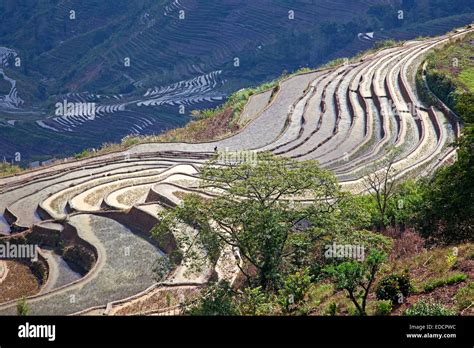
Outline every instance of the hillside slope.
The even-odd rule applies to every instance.
[[[409,1],[392,0],[320,1],[316,2],[266,1],[251,2],[242,0],[201,2],[194,0],[166,1],[100,1],[46,0],[35,2],[7,1],[0,3],[2,22],[0,30],[3,79],[0,84],[0,118],[0,155],[10,161],[18,151],[24,160],[45,159],[52,156],[63,157],[87,147],[96,147],[107,141],[117,141],[129,134],[153,134],[187,123],[191,110],[210,107],[221,103],[228,94],[243,87],[253,86],[275,78],[283,71],[293,71],[303,66],[316,66],[333,58],[352,55],[374,45],[374,41],[392,38],[407,39],[422,35],[442,34],[453,27],[474,21],[474,5],[472,1],[451,1],[449,6],[438,0]],[[96,103],[97,111],[93,118],[78,114],[67,116],[55,114],[55,103],[64,101]],[[22,61],[16,66],[16,57]]]
[[[344,190],[357,193],[364,192],[363,177],[368,169],[374,174],[380,171],[380,161],[388,158],[387,150],[396,145],[402,152],[393,165],[397,177],[422,176],[430,173],[455,155],[451,146],[460,122],[448,112],[424,103],[418,95],[415,86],[415,74],[430,51],[472,33],[474,29],[470,26],[439,37],[415,41],[373,52],[351,62],[324,69],[296,74],[280,81],[276,92],[268,97],[261,97],[267,91],[252,95],[243,110],[243,114],[255,114],[250,122],[237,133],[216,141],[196,143],[144,143],[96,157],[54,164],[48,167],[0,178],[0,232],[6,235],[2,241],[18,238],[37,238],[46,245],[75,247],[95,261],[88,274],[76,282],[63,284],[53,281],[52,290],[28,299],[32,313],[51,313],[54,303],[56,313],[67,314],[97,306],[103,310],[109,302],[145,290],[152,282],[149,268],[142,267],[143,257],[122,257],[117,251],[128,245],[146,255],[148,261],[152,255],[159,257],[149,238],[143,238],[158,221],[157,212],[179,204],[185,193],[196,192],[209,199],[217,192],[198,189],[199,172],[204,162],[219,152],[223,164],[227,158],[244,158],[256,152],[267,151],[299,160],[316,159],[325,167],[333,170]],[[203,273],[187,273],[185,264],[172,275],[172,286],[205,284],[215,266],[206,267]],[[56,279],[64,279],[71,271],[56,260],[48,258],[49,269],[61,273]],[[85,300],[71,307],[67,297],[79,287]],[[170,254],[176,247],[171,237],[160,241],[158,248]],[[16,305],[14,301],[0,305],[0,313],[13,313]],[[192,234],[195,230],[190,226],[183,226],[177,233]],[[224,278],[234,276],[221,270],[223,264],[217,263],[218,273]],[[110,282],[122,285],[116,294],[107,286]],[[312,197],[295,197],[306,203]]]

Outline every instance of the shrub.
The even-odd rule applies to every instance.
[[[458,112],[459,116],[461,116],[466,123],[473,123],[474,121],[474,94],[472,93],[459,93],[457,96],[456,105],[456,109]]]
[[[456,315],[456,311],[450,308],[445,307],[441,304],[436,303],[432,301],[420,300],[405,311],[403,315],[412,316],[452,316]]]
[[[400,303],[401,300],[409,295],[411,286],[408,272],[405,272],[401,274],[392,274],[385,277],[381,279],[376,289],[376,295],[377,299],[382,300],[388,300],[394,303]]]
[[[393,308],[392,303],[392,301],[388,300],[381,300],[383,301],[378,301],[373,304],[375,304],[375,308],[374,315],[381,316],[385,315],[389,315]]]
[[[31,262],[30,267],[30,268],[32,272],[38,279],[41,284],[42,284],[47,280],[48,272],[47,266],[41,261],[37,261],[35,262]]]
[[[29,310],[28,305],[25,298],[23,297],[22,299],[17,302],[17,315],[21,316],[25,316],[28,315]]]
[[[456,140],[458,159],[452,165],[443,167],[437,170],[433,178],[425,183],[426,189],[424,194],[423,203],[417,224],[417,231],[431,243],[459,244],[460,242],[472,240],[474,229],[474,207],[472,178],[473,168],[474,127],[468,124],[464,127],[462,136]]]
[[[4,163],[0,163],[0,177],[3,176],[10,175],[18,173],[22,171],[22,168],[16,165],[8,164],[10,163],[6,162]]]
[[[92,252],[83,246],[79,245],[74,245],[65,248],[63,253],[63,257],[65,261],[73,267],[71,268],[77,269],[81,274],[85,274],[92,268],[96,261],[95,256]]]
[[[306,268],[293,274],[288,275],[284,281],[283,288],[279,292],[279,303],[284,307],[285,311],[289,312],[293,310],[296,305],[303,301],[305,296],[308,291],[311,284],[312,279],[308,268]]]
[[[344,289],[347,295],[357,309],[359,315],[363,316],[367,315],[366,312],[367,299],[372,285],[378,271],[386,258],[386,252],[372,248],[369,252],[368,256],[361,262],[353,261],[341,263],[335,267],[331,266],[326,267],[325,270],[333,281],[337,289]]]
[[[61,240],[60,231],[36,232],[38,231],[34,230],[34,233],[30,233],[26,236],[28,243],[32,244],[36,244],[40,246],[46,245],[47,246],[55,248],[59,246],[59,241]]]
[[[456,273],[452,275],[445,278],[439,278],[432,280],[431,280],[424,284],[423,288],[425,292],[429,292],[441,286],[443,286],[457,283],[463,281],[467,278],[466,274],[462,273]]]
[[[273,313],[274,309],[273,302],[273,298],[268,294],[264,292],[260,286],[255,288],[248,287],[243,290],[238,299],[238,309],[240,315],[249,315],[253,316],[262,315],[268,315]]]
[[[446,74],[441,71],[436,70],[429,66],[428,71],[427,76],[426,76],[428,84],[430,88],[437,97],[443,101],[446,105],[452,109],[454,109],[455,104],[453,96],[455,91],[456,87],[453,81]]]
[[[233,299],[233,291],[229,284],[225,281],[221,281],[211,285],[205,289],[200,299],[193,305],[185,305],[186,308],[185,313],[189,315],[206,316],[215,315],[219,316],[234,315],[238,315],[238,309]]]
[[[90,150],[86,149],[81,152],[74,155],[75,160],[76,159],[80,159],[88,157],[92,154]]]
[[[139,143],[140,141],[141,140],[137,137],[132,136],[128,135],[122,139],[121,144],[126,147],[130,147]]]

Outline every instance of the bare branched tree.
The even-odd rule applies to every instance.
[[[397,185],[396,174],[396,169],[394,168],[394,164],[397,160],[400,154],[400,149],[392,147],[387,149],[387,154],[384,159],[374,162],[367,171],[363,181],[365,189],[374,197],[380,217],[380,226],[381,230],[385,230],[386,227],[385,220],[388,203],[391,197],[395,194]]]

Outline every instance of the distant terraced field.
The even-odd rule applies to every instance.
[[[456,153],[449,146],[457,135],[459,121],[448,112],[423,104],[415,88],[415,75],[429,51],[474,30],[466,27],[437,38],[407,42],[400,46],[384,49],[336,67],[298,74],[281,81],[276,92],[270,97],[268,92],[251,96],[242,113],[247,123],[238,133],[218,141],[198,143],[143,143],[124,150],[86,159],[59,164],[0,179],[0,207],[4,220],[0,225],[0,231],[9,239],[20,230],[34,234],[34,226],[68,235],[75,231],[75,241],[82,241],[93,247],[98,260],[87,275],[68,284],[47,284],[51,290],[29,298],[30,307],[35,314],[49,314],[53,311],[58,314],[69,314],[84,311],[88,313],[112,313],[116,305],[123,305],[124,301],[113,302],[143,292],[157,291],[151,276],[151,263],[161,255],[147,235],[157,220],[157,212],[180,203],[183,192],[197,192],[209,198],[219,192],[197,190],[200,166],[214,154],[215,149],[266,151],[300,160],[318,160],[321,165],[334,171],[344,189],[357,193],[365,191],[362,181],[368,167],[387,156],[386,149],[395,145],[402,153],[394,165],[398,176],[426,176]],[[200,273],[188,272],[185,265],[178,268],[167,280],[172,285],[197,286],[207,281],[214,269],[220,277],[234,279],[235,270],[225,271],[222,259],[216,266],[209,265]],[[55,279],[69,278],[71,270],[49,257],[50,269],[55,270]],[[15,302],[0,304],[0,314],[13,313]],[[173,238],[156,246],[166,253],[173,249]],[[71,294],[76,295],[82,301],[66,304]],[[179,233],[194,233],[191,227],[183,226]],[[122,254],[125,245],[131,248],[125,259]],[[115,292],[111,290],[111,284],[119,284]]]
[[[22,3],[12,0],[5,0],[0,5],[3,26],[0,31],[0,158],[13,159],[16,153],[21,153],[22,164],[73,155],[83,149],[97,147],[106,142],[117,142],[128,134],[154,135],[187,123],[192,110],[213,107],[221,103],[230,93],[245,87],[254,86],[305,66],[313,67],[335,58],[352,56],[384,39],[412,39],[420,35],[439,35],[454,27],[474,21],[474,8],[469,4],[458,6],[440,6],[429,0],[404,8],[399,0],[326,0],[312,1],[270,0],[250,1],[144,0],[139,3],[122,0],[85,2],[76,0]],[[96,103],[96,111],[93,118],[78,111],[71,114],[57,114],[56,103],[65,101],[76,103]],[[404,20],[396,20],[399,9],[404,9]],[[346,79],[342,86],[331,84],[328,88],[345,89]],[[254,111],[249,109],[243,120],[252,118]],[[342,119],[339,127],[343,130],[349,125]],[[371,35],[357,35],[364,31],[370,31]],[[20,66],[16,66],[16,58],[21,60]],[[340,100],[351,97],[340,95]],[[76,17],[70,19],[72,10]]]

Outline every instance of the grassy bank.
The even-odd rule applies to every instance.
[[[470,33],[462,38],[452,40],[446,45],[430,52],[427,58],[426,80],[433,93],[458,114],[469,114],[465,109],[465,104],[472,104],[472,100],[474,92],[474,61],[472,53],[474,50],[474,33]]]

